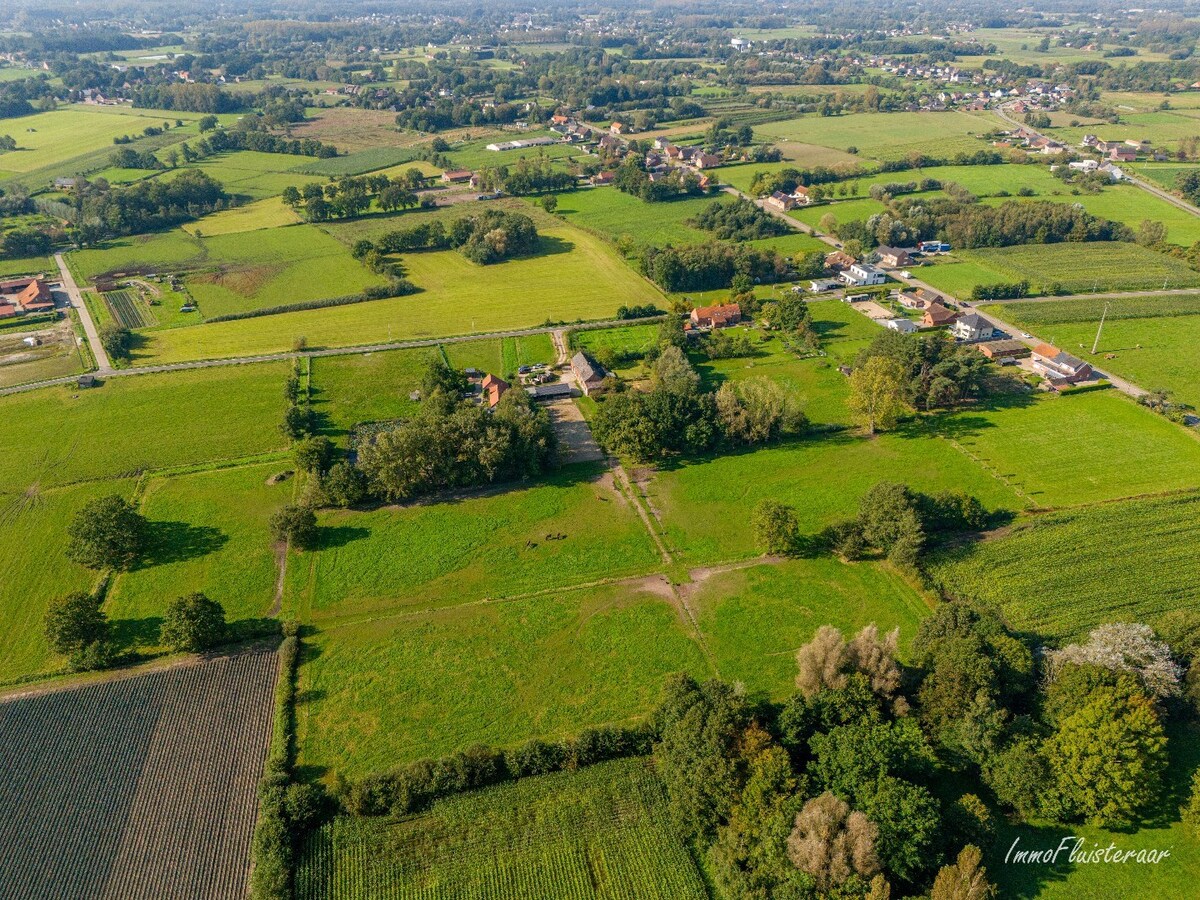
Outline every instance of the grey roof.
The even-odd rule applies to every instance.
[[[967,326],[973,329],[992,329],[991,323],[978,314],[974,312],[959,316],[958,322]]]
[[[571,365],[574,370],[580,379],[584,381],[601,380],[605,374],[602,368],[581,351],[576,353],[572,358]]]
[[[572,395],[572,389],[570,384],[561,381],[548,384],[531,386],[526,388],[527,392],[535,399],[551,398]]]

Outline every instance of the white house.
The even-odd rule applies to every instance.
[[[968,313],[957,318],[950,326],[950,332],[957,339],[962,341],[971,342],[991,340],[995,334],[995,330],[991,323],[976,313]]]
[[[834,290],[842,287],[843,282],[837,279],[819,279],[810,281],[810,292],[817,293]]]
[[[901,318],[884,320],[882,324],[888,329],[899,332],[903,334],[909,334],[918,331],[919,327],[916,323],[909,319]]]
[[[886,274],[876,266],[865,263],[855,263],[839,274],[839,278],[848,286],[859,287],[884,284],[886,280]]]

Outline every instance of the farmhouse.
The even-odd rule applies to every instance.
[[[990,322],[977,313],[969,313],[959,317],[951,326],[950,330],[954,337],[961,341],[972,342],[991,340],[996,331]]]
[[[876,251],[880,265],[887,267],[896,268],[906,266],[910,264],[912,260],[909,250],[898,248],[886,247],[880,246]]]
[[[846,270],[840,273],[839,277],[843,283],[849,286],[859,287],[882,284],[886,282],[886,274],[876,266],[864,263],[855,263]]]
[[[1034,370],[1045,377],[1052,385],[1073,384],[1088,380],[1094,372],[1089,364],[1051,345],[1042,343],[1035,347],[1032,352],[1032,366]]]
[[[1015,340],[999,340],[979,344],[978,349],[986,358],[994,360],[999,359],[1014,359],[1028,357],[1031,351],[1023,342]]]
[[[53,297],[46,281],[40,278],[19,278],[0,282],[0,305],[15,308],[9,315],[45,312],[54,309]],[[8,317],[0,309],[0,318]]]
[[[576,353],[571,360],[571,370],[579,382],[582,392],[587,395],[602,383],[606,373],[601,367],[581,351]]]
[[[923,327],[938,327],[946,325],[954,321],[959,314],[938,303],[935,303],[926,308],[922,322]]]
[[[741,310],[739,305],[735,303],[694,308],[690,316],[691,321],[694,326],[700,328],[719,328],[735,324],[741,320]]]
[[[469,182],[474,174],[471,170],[450,170],[442,173],[441,180],[445,183],[449,184],[464,183]]]
[[[793,209],[797,206],[797,200],[792,196],[777,190],[765,199],[764,205],[781,212]]]
[[[482,395],[484,400],[489,408],[494,408],[497,404],[504,393],[510,389],[511,385],[498,377],[489,373],[483,379],[481,383]]]

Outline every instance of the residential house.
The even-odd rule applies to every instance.
[[[624,123],[617,121],[611,123],[609,128],[610,134],[618,136],[626,133],[630,130],[629,126]]]
[[[449,184],[466,183],[470,181],[474,173],[470,170],[450,170],[444,172],[441,177],[442,182]]]
[[[799,205],[807,205],[811,202],[809,188],[803,185],[797,185],[792,193],[792,197],[796,200]]]
[[[721,165],[723,160],[720,156],[705,152],[701,152],[694,155],[693,161],[697,168],[702,169],[715,167]]]
[[[919,311],[927,309],[930,305],[941,300],[941,296],[933,295],[932,297],[924,296],[917,292],[905,291],[897,291],[894,298],[905,308]]]
[[[846,283],[839,279],[819,279],[810,281],[809,291],[813,293],[820,293],[837,289],[842,287]]]
[[[793,209],[797,206],[797,200],[792,196],[780,191],[776,191],[764,200],[764,205],[772,209],[783,212]]]
[[[1074,161],[1068,163],[1068,169],[1076,171],[1081,171],[1087,173],[1094,172],[1099,166],[1098,161],[1089,159],[1090,160]]]
[[[938,303],[934,303],[925,309],[922,321],[923,327],[939,327],[947,325],[953,322],[957,318],[957,313]]]
[[[960,316],[951,324],[950,331],[956,339],[966,342],[989,341],[995,334],[995,330],[991,323],[979,314],[972,312]]]
[[[903,334],[909,334],[918,331],[919,327],[914,321],[904,318],[896,318],[883,321],[884,327]]]
[[[1054,386],[1076,383],[1087,380],[1094,374],[1091,366],[1086,362],[1051,345],[1042,343],[1035,347],[1032,352],[1032,366],[1035,371],[1042,375]]]
[[[73,177],[56,177],[54,180],[54,189],[67,192],[73,191],[77,185],[77,179]]]
[[[609,134],[602,135],[598,142],[600,148],[607,152],[615,152],[620,150],[624,147],[622,143],[616,136]]]
[[[570,120],[568,116],[561,114],[556,114],[551,117],[551,124],[558,125],[564,125],[569,124]]]
[[[897,268],[907,266],[911,264],[912,259],[909,251],[905,249],[880,246],[875,250],[878,257],[879,264],[886,267]]]
[[[739,305],[735,303],[694,308],[689,316],[693,326],[700,328],[716,328],[725,327],[735,324],[741,320],[741,310]]]
[[[840,281],[849,286],[858,287],[885,284],[887,275],[876,266],[865,263],[855,263],[839,274]]]
[[[826,269],[836,272],[844,271],[857,262],[856,258],[841,250],[838,250],[826,255],[824,263]]]
[[[489,408],[494,408],[497,404],[504,393],[510,389],[511,385],[502,379],[489,373],[482,379],[481,386],[483,399]]]
[[[1109,159],[1115,162],[1132,162],[1137,159],[1138,151],[1132,148],[1126,147],[1115,147],[1108,152]]]
[[[590,177],[590,183],[597,186],[613,184],[615,177],[615,172],[611,171],[602,171]]]
[[[573,356],[570,363],[572,372],[578,381],[582,392],[587,395],[602,383],[606,374],[602,368],[584,353],[580,351]]]

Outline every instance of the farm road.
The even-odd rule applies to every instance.
[[[79,317],[90,347],[97,364],[97,374],[107,375],[112,372],[113,368],[101,341],[97,329],[80,291],[60,252],[54,257],[60,273],[60,281]]]

